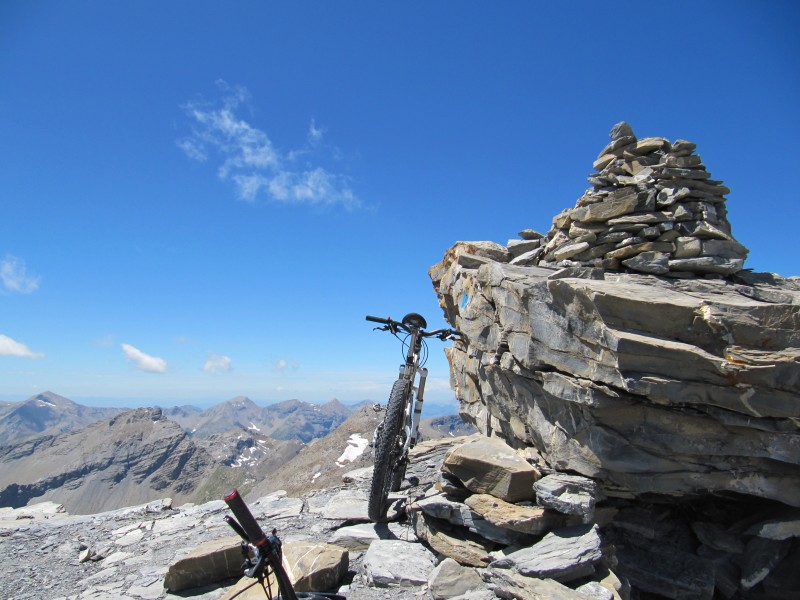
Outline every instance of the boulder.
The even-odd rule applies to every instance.
[[[315,591],[320,592],[336,589],[343,578],[347,575],[349,564],[349,557],[348,550],[336,545],[320,543],[288,542],[283,546],[283,561],[284,567],[297,592]]]
[[[237,536],[229,536],[224,538],[203,543],[170,565],[164,579],[164,588],[171,592],[178,592],[187,589],[200,587],[223,580],[241,576],[243,559],[241,547],[241,538]]]
[[[448,452],[445,458],[442,470],[458,478],[470,490],[477,493],[487,493],[507,501],[512,502],[534,498],[533,485],[541,474],[513,451],[502,439],[477,436]]]

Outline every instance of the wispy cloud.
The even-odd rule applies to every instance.
[[[203,367],[204,372],[213,374],[220,373],[228,373],[231,369],[232,360],[227,356],[219,355],[212,353],[206,361]]]
[[[167,364],[164,359],[148,355],[131,345],[123,343],[121,347],[127,359],[131,361],[135,367],[145,371],[157,373],[165,373],[167,370]]]
[[[44,354],[39,352],[34,352],[28,348],[25,344],[16,341],[6,335],[0,334],[0,356],[10,356],[32,358],[36,359],[45,357]]]
[[[21,259],[9,254],[0,262],[0,279],[5,290],[18,293],[31,293],[37,290],[39,286],[40,277],[28,274],[25,262]]]
[[[239,116],[238,111],[251,100],[248,90],[241,86],[231,86],[223,81],[217,81],[223,97],[214,103],[204,100],[190,102],[183,106],[192,128],[192,134],[177,141],[177,145],[191,160],[206,162],[216,158],[218,177],[233,183],[240,198],[247,201],[254,201],[262,195],[281,203],[316,205],[340,205],[350,208],[358,207],[360,202],[350,187],[348,177],[340,173],[332,172],[320,164],[328,158],[322,141],[325,130],[312,119],[307,132],[307,145],[302,148],[285,151],[277,149],[266,132],[254,126]],[[300,156],[304,158],[304,164],[298,164]]]
[[[285,359],[278,359],[275,364],[275,368],[279,371],[283,371],[287,367],[288,363]]]

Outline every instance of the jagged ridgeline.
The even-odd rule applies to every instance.
[[[527,230],[520,234],[525,239],[509,242],[510,264],[522,265],[600,267],[612,271],[631,271],[678,277],[689,277],[708,274],[730,275],[742,269],[749,250],[733,238],[725,204],[725,195],[731,191],[718,180],[713,180],[695,149],[697,144],[683,140],[673,142],[661,137],[637,138],[629,124],[621,121],[610,130],[611,142],[603,148],[593,166],[597,171],[588,177],[591,187],[578,200],[574,208],[565,210],[554,217],[553,226],[546,236]]]

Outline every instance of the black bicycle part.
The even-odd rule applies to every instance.
[[[269,540],[236,489],[224,497],[224,500],[237,519],[225,518],[226,522],[241,536],[251,543],[255,547],[257,555],[256,562],[251,564],[250,568],[245,569],[245,575],[256,578],[262,582],[268,575],[268,569],[272,570],[278,585],[280,596],[283,600],[298,600],[290,580],[283,567],[281,559],[274,545]]]
[[[239,523],[232,517],[225,515],[224,519],[229,526],[245,541],[249,541],[246,533]]]
[[[403,468],[397,464],[402,446],[402,429],[405,406],[410,392],[409,382],[404,379],[397,379],[394,384],[391,392],[382,430],[376,444],[375,460],[373,475],[368,502],[368,516],[372,522],[385,522],[388,509],[388,496],[396,469]]]
[[[242,499],[237,489],[235,489],[229,494],[224,496],[224,500],[234,515],[246,535],[248,541],[257,547],[261,547],[267,543],[267,538],[263,531]]]
[[[418,329],[423,329],[427,328],[427,323],[423,316],[417,313],[412,312],[404,316],[402,320],[402,323],[407,326]]]

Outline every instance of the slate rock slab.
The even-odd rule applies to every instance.
[[[534,484],[538,504],[543,507],[552,509],[568,515],[579,515],[584,523],[592,523],[596,503],[604,498],[603,493],[595,481],[585,477],[560,473],[554,473],[544,477]]]
[[[603,559],[599,529],[596,525],[582,525],[549,533],[537,544],[511,553],[503,558],[493,562],[490,566],[496,568],[509,568],[525,576],[554,579],[561,582],[565,582],[594,573],[594,565]]]

